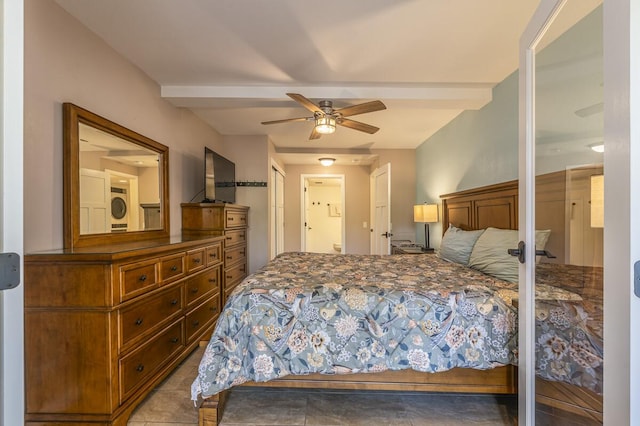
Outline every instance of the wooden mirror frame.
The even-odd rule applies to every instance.
[[[170,234],[169,205],[169,192],[168,147],[82,108],[70,103],[63,103],[63,217],[64,249],[102,246],[142,240],[168,238]],[[116,233],[80,234],[80,168],[79,127],[80,123],[93,127],[155,152],[159,155],[158,171],[161,188],[159,188],[161,216],[161,226],[157,229],[121,232]]]

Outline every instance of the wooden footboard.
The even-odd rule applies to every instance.
[[[246,383],[241,386],[304,388],[325,389],[359,390],[418,391],[431,392],[464,393],[517,394],[517,374],[516,367],[506,366],[488,370],[476,370],[464,368],[458,368],[438,373],[422,373],[410,369],[398,371],[389,371],[377,373],[338,375],[325,375],[315,374],[303,376],[289,376],[271,381],[259,383],[251,382]],[[199,409],[199,426],[217,426],[222,417],[224,407],[229,391],[225,391],[204,400]]]
[[[229,391],[223,391],[215,395],[204,400],[199,408],[199,426],[217,426],[222,418],[222,415]]]

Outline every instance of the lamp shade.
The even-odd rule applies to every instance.
[[[418,205],[414,205],[414,222],[428,223],[437,222],[438,220],[438,208],[437,204],[422,204]]]
[[[326,157],[324,158],[320,158],[319,160],[322,165],[326,167],[328,167],[334,164],[335,160],[336,162],[335,158],[330,158]]]

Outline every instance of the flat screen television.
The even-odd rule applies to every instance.
[[[236,200],[235,163],[218,154],[205,146],[204,177],[205,184],[204,187],[204,198],[203,203],[212,202],[235,203]]]

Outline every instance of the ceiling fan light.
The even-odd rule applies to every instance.
[[[326,116],[320,117],[315,119],[315,131],[321,134],[330,134],[335,132],[336,126],[336,121],[333,117]]]
[[[335,158],[320,158],[319,160],[322,165],[326,167],[332,166],[335,161]]]

